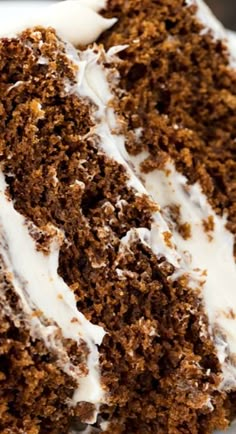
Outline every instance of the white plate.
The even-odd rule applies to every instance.
[[[29,18],[33,14],[37,13],[37,10],[41,10],[44,7],[51,3],[55,3],[55,1],[46,1],[0,1],[0,25],[8,20],[14,21],[20,17]],[[232,426],[231,429],[226,432],[220,432],[218,431],[214,434],[236,434],[236,426]]]

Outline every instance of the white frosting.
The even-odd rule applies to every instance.
[[[101,145],[104,151],[108,153],[108,155],[118,162],[124,165],[130,176],[129,185],[137,188],[140,192],[145,193],[145,190],[142,184],[138,178],[134,177],[132,171],[126,161],[128,158],[128,154],[125,148],[124,136],[117,134],[113,134],[113,130],[119,127],[113,109],[109,107],[109,105],[113,98],[113,96],[110,90],[104,68],[98,63],[101,56],[101,51],[98,53],[94,53],[92,49],[88,49],[80,54],[79,58],[76,51],[71,45],[68,49],[67,54],[70,59],[78,65],[78,80],[77,85],[70,90],[72,92],[77,92],[81,97],[88,98],[97,106],[97,111],[94,115],[96,118],[96,127],[95,132],[100,138]],[[106,55],[109,63],[110,59],[110,55],[113,55],[126,47],[127,46],[120,46],[118,47],[113,47]]]
[[[227,31],[228,42],[230,51],[231,54],[234,59],[235,63],[236,61],[236,33],[232,31]]]
[[[149,173],[141,173],[140,164],[147,156],[145,152],[136,157],[132,157],[131,160],[135,167],[136,172],[139,173],[147,190],[156,202],[160,204],[165,219],[171,223],[173,236],[179,252],[190,252],[191,268],[205,270],[207,276],[203,276],[204,282],[202,295],[219,358],[223,371],[223,378],[221,386],[224,389],[236,388],[236,365],[232,364],[228,357],[230,355],[236,358],[236,268],[233,251],[234,240],[233,236],[226,228],[226,218],[217,216],[204,195],[199,184],[188,185],[186,178],[175,170],[173,163],[169,162],[164,170],[156,170]],[[181,223],[190,223],[191,229],[191,238],[184,239],[173,222],[168,208],[171,204],[179,206]],[[214,229],[206,233],[203,224],[209,217],[213,219]]]
[[[96,12],[102,11],[101,10],[106,8],[107,4],[107,0],[79,0],[79,2],[81,4],[90,8]],[[78,0],[64,0],[68,2],[73,1],[78,1]]]
[[[57,352],[59,366],[77,381],[78,387],[75,391],[73,399],[73,405],[80,401],[84,401],[97,404],[104,400],[104,392],[100,384],[99,361],[97,345],[100,345],[105,333],[101,327],[92,324],[77,310],[76,301],[74,294],[57,273],[59,252],[59,239],[54,238],[48,255],[36,250],[36,245],[28,230],[25,219],[15,210],[12,202],[5,196],[6,185],[3,174],[0,172],[0,251],[6,266],[15,291],[19,295],[23,309],[27,316],[32,335],[38,338],[42,338],[49,349]],[[71,339],[79,344],[84,340],[90,351],[86,362],[88,369],[88,376],[81,372],[79,368],[72,364],[58,334],[58,327],[65,339]],[[47,325],[45,321],[49,319],[52,324]]]
[[[40,8],[37,12],[30,17],[25,18],[21,16],[1,24],[0,31],[0,37],[10,37],[14,36],[27,28],[38,26],[51,27],[55,28],[59,36],[75,45],[86,45],[95,41],[101,34],[103,32],[113,26],[117,22],[117,18],[107,19],[98,14],[98,11],[104,8],[106,3],[102,0],[68,0]]]

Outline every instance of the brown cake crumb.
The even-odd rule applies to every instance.
[[[0,44],[0,97],[1,163],[15,208],[42,231],[51,224],[64,233],[60,253],[59,274],[76,294],[78,310],[94,323],[103,326],[107,333],[100,349],[102,380],[107,392],[108,403],[102,407],[100,417],[94,427],[95,433],[101,423],[108,420],[107,434],[178,434],[211,434],[215,428],[225,428],[234,409],[226,395],[219,391],[221,369],[208,331],[208,324],[199,293],[188,289],[187,278],[172,279],[175,269],[164,257],[159,258],[137,238],[127,246],[122,241],[129,231],[136,228],[150,229],[155,206],[148,197],[136,195],[134,190],[127,185],[128,176],[123,167],[105,155],[93,130],[90,104],[65,90],[65,83],[74,83],[76,70],[64,53],[64,47],[52,30],[35,29],[24,33],[20,39],[2,40]],[[158,3],[138,0],[127,2],[111,0],[110,12],[121,17],[115,33],[106,35],[105,44],[131,42],[130,48],[122,54],[125,61],[121,67],[123,83],[127,90],[121,101],[121,110],[131,129],[145,126],[145,137],[138,146],[132,139],[126,146],[134,154],[145,147],[150,150],[152,163],[158,157],[159,150],[174,157],[191,182],[195,180],[188,151],[182,161],[177,157],[183,148],[192,149],[194,172],[200,174],[207,192],[211,191],[213,202],[220,213],[226,200],[230,215],[233,206],[226,196],[225,183],[221,194],[223,201],[219,204],[218,185],[231,179],[233,172],[225,171],[214,153],[216,138],[214,131],[207,132],[214,115],[209,108],[215,101],[217,93],[213,86],[212,97],[200,105],[196,90],[211,89],[210,83],[213,78],[208,66],[217,71],[215,81],[231,91],[233,78],[227,68],[227,60],[222,43],[214,44],[210,35],[199,37],[199,27],[192,16],[192,9],[183,8],[184,1],[162,0]],[[91,407],[87,402],[72,408],[67,403],[72,394],[74,385],[56,366],[52,357],[41,342],[33,341],[26,329],[12,325],[10,318],[4,318],[1,324],[3,356],[0,366],[3,388],[0,395],[1,432],[52,434],[66,433],[70,424],[77,429],[83,429],[85,420],[91,412]],[[226,143],[230,135],[221,131],[219,119],[231,113],[223,95],[215,115],[220,140]],[[208,145],[213,159],[202,162],[201,152]],[[227,170],[231,167],[231,147],[226,145]],[[42,54],[49,62],[42,64],[37,61]],[[72,346],[69,353],[76,356],[78,352]],[[196,73],[192,80],[192,66],[196,64]],[[202,58],[202,75],[197,73]]]
[[[144,132],[140,140],[127,145],[129,152],[136,154],[145,149],[151,154],[142,170],[152,170],[160,167],[160,159],[170,156],[174,159],[177,169],[187,177],[191,184],[199,180],[204,192],[218,214],[222,215],[226,213],[228,217],[228,227],[234,235],[236,231],[236,154],[235,149],[236,127],[235,103],[236,93],[236,71],[229,66],[229,57],[224,41],[214,39],[210,31],[201,32],[203,25],[195,18],[196,6],[187,7],[185,0],[161,0],[157,2],[148,0],[131,0],[127,2],[120,0],[109,0],[108,16],[118,16],[118,23],[100,39],[108,47],[119,44],[130,44],[121,54],[123,62],[119,65],[122,82],[122,88],[127,89],[121,100],[121,110],[128,121],[130,130],[139,128]]]
[[[213,232],[214,230],[215,225],[214,218],[213,216],[210,216],[206,219],[202,221],[204,222],[202,222],[205,232]]]
[[[190,238],[191,238],[191,225],[187,222],[184,223],[179,226],[179,231],[183,238],[186,240]]]
[[[167,231],[166,230],[163,234],[164,238],[164,240],[167,246],[171,248],[173,247],[172,240],[172,236],[171,232]]]

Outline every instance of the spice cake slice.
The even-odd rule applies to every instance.
[[[157,423],[156,410],[165,390],[165,365],[177,363],[180,351],[184,360],[180,369],[175,369],[173,384],[188,375],[190,383],[198,378],[200,382],[207,373],[198,366],[199,356],[191,351],[192,342],[183,333],[188,323],[187,319],[180,325],[179,336],[172,345],[178,326],[178,316],[188,303],[189,311],[199,312],[204,317],[198,292],[202,283],[200,273],[193,272],[177,252],[168,227],[160,215],[158,206],[149,197],[140,181],[132,172],[124,158],[123,121],[115,118],[111,90],[116,84],[117,80],[110,53],[106,54],[98,46],[77,54],[73,47],[60,41],[52,30],[37,28],[24,32],[16,39],[3,39],[0,44],[1,60],[1,250],[2,272],[1,310],[2,320],[1,334],[2,404],[1,432],[60,432],[82,423],[94,424],[101,405],[99,426],[105,427],[109,419],[118,433],[126,429],[136,432],[143,423],[143,429],[162,429],[162,422]],[[194,405],[208,411],[211,399],[210,389],[215,390],[220,378],[217,374],[219,369],[212,344],[204,336],[202,345],[216,365],[214,375],[210,372],[209,377],[214,384],[205,392],[203,385],[196,391],[197,401]],[[176,316],[177,325],[169,325],[172,314]],[[98,346],[104,338],[100,349],[100,373],[98,366]],[[144,412],[135,407],[142,398]],[[216,392],[215,401],[222,403],[222,395]],[[172,402],[168,399],[163,405],[169,407]],[[178,406],[183,409],[184,401]]]
[[[212,303],[212,286],[207,285],[209,263],[198,264],[197,236],[190,242],[198,222],[192,220],[205,212],[204,232],[200,228],[197,234],[208,249],[212,242],[225,241],[229,279],[233,281],[235,270],[233,260],[233,238],[225,228],[225,221],[213,209],[188,173],[181,174],[182,168],[166,143],[166,152],[157,148],[157,137],[166,141],[164,125],[160,131],[161,119],[168,120],[168,116],[152,111],[155,90],[144,76],[145,86],[134,76],[134,89],[129,88],[129,75],[122,74],[120,83],[116,65],[122,72],[131,66],[131,56],[136,70],[135,52],[130,40],[121,37],[126,21],[118,2],[111,2],[108,12],[119,17],[114,44],[109,33],[104,36],[107,52],[99,45],[78,51],[58,36],[54,30],[39,27],[27,30],[14,38],[3,38],[0,42],[1,175],[0,180],[1,287],[0,430],[4,433],[37,433],[96,432],[140,434],[212,433],[214,429],[226,427],[234,413],[234,332],[234,311],[227,311],[225,317],[216,315],[216,309],[224,306],[221,295]],[[130,10],[126,11],[135,32],[145,13],[159,10],[160,17],[165,9],[161,2],[144,3],[133,2],[132,7],[141,7],[134,24]],[[186,8],[180,1],[175,4],[188,15],[188,23],[195,20],[195,7]],[[120,54],[125,61],[121,64],[115,56],[122,47],[113,47],[127,42],[131,45]],[[211,36],[203,34],[199,40],[209,37],[212,45],[212,56],[218,50]],[[88,12],[83,0],[80,13]],[[180,98],[182,109],[186,114],[185,103]],[[142,109],[141,99],[146,105],[146,115]],[[186,175],[193,184],[186,184]],[[171,13],[171,3],[165,5]],[[152,39],[148,33],[146,43]],[[234,295],[229,293],[231,304]]]

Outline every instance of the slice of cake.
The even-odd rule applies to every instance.
[[[218,428],[226,428],[235,415],[236,366],[235,299],[236,272],[233,252],[235,228],[235,139],[234,126],[235,74],[226,44],[202,24],[199,6],[182,1],[111,1],[107,6],[107,20],[98,14],[105,2],[83,0],[63,2],[54,6],[31,23],[18,23],[15,36],[13,27],[3,28],[0,44],[0,143],[1,147],[0,200],[1,319],[0,326],[0,433],[54,434],[103,432],[118,434],[209,434]],[[117,24],[100,38],[106,49],[101,45],[85,46],[116,22],[114,16],[118,18]],[[70,43],[82,45],[78,51]],[[78,30],[75,14],[79,14]]]

